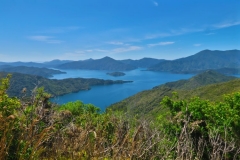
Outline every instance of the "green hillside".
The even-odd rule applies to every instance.
[[[195,95],[199,95],[208,99],[214,99],[213,95],[220,98],[223,93],[230,93],[240,90],[240,80],[237,79],[222,83],[214,84],[188,91],[179,90],[179,99],[176,94],[173,98],[165,97],[158,102],[158,105],[147,112],[142,108],[131,108],[139,111],[140,118],[129,113],[131,112],[113,112],[111,111],[100,113],[100,109],[90,104],[85,104],[79,101],[71,102],[58,106],[49,102],[50,95],[41,88],[37,89],[29,99],[19,99],[15,97],[9,97],[6,92],[9,88],[9,76],[0,80],[0,155],[0,159],[84,159],[104,159],[108,160],[117,159],[140,159],[161,159],[178,160],[182,159],[193,160],[205,159],[203,160],[227,159],[236,160],[240,159],[240,136],[239,132],[240,128],[240,92],[236,92],[228,95],[219,102],[212,102],[196,98],[189,98]],[[161,88],[163,92],[155,96],[160,97],[171,90],[160,87],[152,90],[157,91]],[[153,96],[152,92],[144,91],[142,95],[148,96]],[[150,120],[145,118],[149,116],[156,118]],[[145,107],[147,109],[151,103],[147,103]]]
[[[16,96],[18,97],[22,95],[22,91],[24,87],[26,90],[25,95],[30,96],[35,87],[44,87],[46,92],[50,93],[52,96],[56,96],[74,92],[77,92],[83,90],[89,90],[91,86],[98,85],[123,84],[121,83],[131,82],[129,81],[123,81],[119,80],[115,81],[111,80],[107,80],[91,78],[85,79],[87,78],[71,78],[60,80],[52,79],[48,79],[43,77],[24,74],[18,73],[12,73],[12,77],[10,82],[10,86],[8,90],[8,94],[11,96]],[[0,78],[5,78],[8,73],[4,72],[0,72]]]
[[[236,78],[237,77],[230,76],[226,76],[215,71],[211,70],[207,70],[207,71],[200,73],[191,78],[187,80],[181,80],[173,82],[168,82],[165,84],[160,86],[162,86],[167,87],[175,89],[180,89],[187,90],[196,88],[202,86],[206,85],[211,84],[228,81]]]
[[[130,97],[124,100],[114,104],[109,107],[110,109],[123,111],[130,114],[130,115],[134,115],[138,114],[140,116],[151,116],[151,114],[155,115],[160,112],[164,112],[159,104],[165,96],[172,96],[172,92],[178,92],[179,98],[183,99],[192,97],[197,96],[204,99],[214,100],[215,101],[222,100],[222,95],[225,94],[235,92],[240,90],[240,79],[233,77],[229,76],[225,76],[213,71],[207,71],[197,75],[187,80],[180,80],[175,82],[171,82],[152,88],[154,89],[144,91]]]

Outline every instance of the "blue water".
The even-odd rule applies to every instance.
[[[51,100],[59,104],[63,104],[70,101],[74,101],[79,100],[85,103],[89,103],[93,104],[98,107],[103,111],[110,105],[117,102],[122,100],[139,92],[145,90],[151,89],[154,87],[167,82],[180,80],[181,79],[187,79],[193,76],[193,74],[177,74],[162,72],[142,71],[142,69],[137,69],[135,70],[123,72],[127,75],[120,77],[115,77],[105,74],[109,71],[84,70],[61,70],[67,72],[67,74],[54,75],[53,79],[75,78],[79,77],[84,78],[97,78],[101,79],[122,80],[129,80],[134,81],[131,83],[117,84],[101,86],[91,86],[91,90],[85,91],[80,91],[77,93],[72,93],[57,97]]]

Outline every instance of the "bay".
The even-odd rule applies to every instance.
[[[145,69],[135,69],[137,70],[127,71],[123,72],[127,75],[120,77],[115,77],[105,74],[109,72],[109,71],[85,70],[60,70],[66,72],[66,74],[61,74],[55,75],[50,79],[55,79],[76,78],[80,77],[83,78],[94,78],[116,80],[122,80],[133,81],[132,83],[116,84],[110,85],[96,86],[92,86],[90,90],[84,91],[80,91],[76,93],[72,93],[56,97],[50,100],[56,103],[61,104],[67,103],[67,102],[79,100],[85,103],[90,103],[98,107],[103,111],[110,105],[117,102],[122,100],[139,92],[145,90],[151,89],[156,86],[172,81],[176,81],[182,79],[187,79],[193,76],[195,74],[176,74],[165,72],[142,71]]]

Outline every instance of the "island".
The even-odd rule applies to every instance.
[[[110,75],[116,77],[124,76],[126,74],[122,72],[110,72],[112,73],[107,73],[105,74]]]

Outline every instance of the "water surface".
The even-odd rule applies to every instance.
[[[187,79],[193,76],[193,74],[176,74],[164,72],[142,71],[144,69],[137,69],[135,70],[123,72],[127,75],[120,77],[115,77],[105,74],[109,72],[107,71],[85,70],[61,70],[67,72],[67,74],[54,75],[53,79],[78,78],[76,77],[87,78],[93,78],[117,80],[130,80],[134,82],[130,83],[118,84],[99,86],[91,86],[91,90],[85,91],[80,91],[76,93],[72,93],[57,97],[52,100],[57,103],[62,104],[66,103],[70,101],[74,101],[79,100],[85,103],[89,103],[93,104],[98,107],[103,111],[110,105],[117,102],[122,100],[139,92],[145,90],[151,89],[154,87],[167,82],[180,80],[181,79]]]

